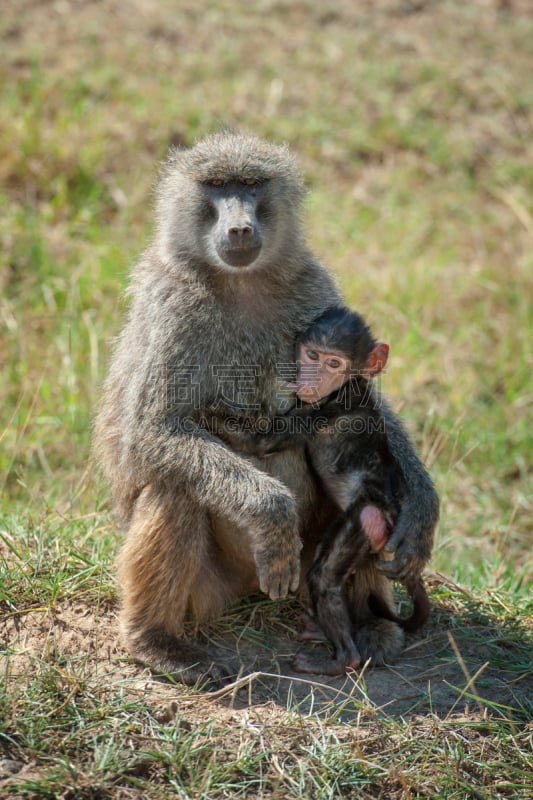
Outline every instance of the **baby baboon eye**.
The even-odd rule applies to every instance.
[[[318,352],[314,350],[310,349],[306,349],[306,353],[309,359],[314,360],[318,360],[319,356]]]
[[[326,364],[330,367],[334,369],[338,369],[341,365],[341,363],[339,359],[333,358],[331,358],[326,361]]]

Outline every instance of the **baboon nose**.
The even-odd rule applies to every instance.
[[[247,237],[251,235],[253,231],[252,227],[249,225],[244,225],[240,226],[233,226],[228,229],[228,233],[231,238],[235,238],[242,239]]]

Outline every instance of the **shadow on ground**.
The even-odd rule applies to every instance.
[[[481,712],[521,721],[532,718],[533,677],[527,633],[488,617],[466,592],[462,609],[458,612],[455,599],[460,589],[440,575],[428,578],[433,609],[430,621],[422,633],[409,636],[403,653],[394,665],[378,668],[365,667],[361,672],[339,678],[299,675],[292,670],[292,658],[299,648],[315,646],[298,641],[298,618],[302,608],[292,599],[280,605],[256,597],[235,609],[204,634],[236,678],[230,685],[214,693],[195,695],[204,710],[240,709],[267,704],[305,714],[314,713],[344,720],[361,713],[405,718],[430,714],[442,717]],[[8,680],[22,681],[35,675],[41,663],[54,664],[98,683],[116,684],[138,696],[140,692],[148,705],[158,707],[191,698],[191,690],[159,680],[131,661],[118,642],[116,608],[108,604],[97,609],[87,605],[59,604],[54,610],[38,609],[4,616],[1,628],[2,649],[9,655],[6,660]],[[454,603],[445,598],[453,595]]]

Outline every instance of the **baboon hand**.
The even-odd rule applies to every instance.
[[[289,591],[296,591],[299,585],[301,540],[298,531],[298,521],[294,499],[289,491],[277,480],[265,475],[262,479],[262,492],[258,497],[259,502],[253,511],[251,528],[254,558],[256,565],[260,589],[272,599],[278,599],[286,596]]]
[[[391,536],[378,557],[376,565],[381,572],[391,579],[403,581],[414,578],[419,577],[429,558],[433,536],[433,526],[428,530],[422,527],[417,519],[413,519],[411,515],[403,513],[408,509],[404,509]]]
[[[403,581],[420,575],[425,565],[427,559],[422,558],[410,547],[406,545],[402,548],[401,552],[396,551],[390,561],[386,557],[389,552],[386,548],[382,551],[383,556],[376,561],[376,565],[379,570],[389,578],[393,580]]]
[[[285,540],[276,550],[272,548],[266,548],[256,554],[256,559],[260,589],[273,600],[285,597],[290,591],[294,592],[298,589],[300,576],[300,553],[302,542],[297,534],[293,533],[289,541]]]

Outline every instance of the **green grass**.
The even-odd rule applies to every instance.
[[[7,0],[0,22],[0,431],[0,594],[3,670],[0,716],[0,795],[16,798],[220,798],[224,797],[329,798],[526,798],[531,745],[531,606],[533,301],[533,21],[526,2],[515,0],[507,13],[488,1],[340,3],[327,10],[319,3],[222,0],[207,7],[171,0],[159,4],[23,3]],[[227,124],[289,143],[299,158],[309,189],[305,219],[310,245],[335,272],[349,302],[367,316],[379,337],[390,342],[392,358],[383,385],[430,467],[443,503],[432,568],[451,577],[432,586],[434,619],[426,638],[415,642],[405,658],[423,657],[433,689],[422,676],[400,710],[372,700],[380,677],[364,676],[354,692],[323,709],[320,684],[284,689],[275,701],[268,670],[260,667],[227,695],[213,698],[153,682],[118,649],[113,559],[119,543],[102,482],[89,462],[91,425],[112,337],[118,332],[126,305],[123,294],[131,264],[150,236],[153,181],[169,142],[186,144]],[[272,652],[273,630],[282,642],[294,628],[276,606],[255,603],[231,612],[208,636]],[[437,692],[439,669],[450,686],[444,700]]]

